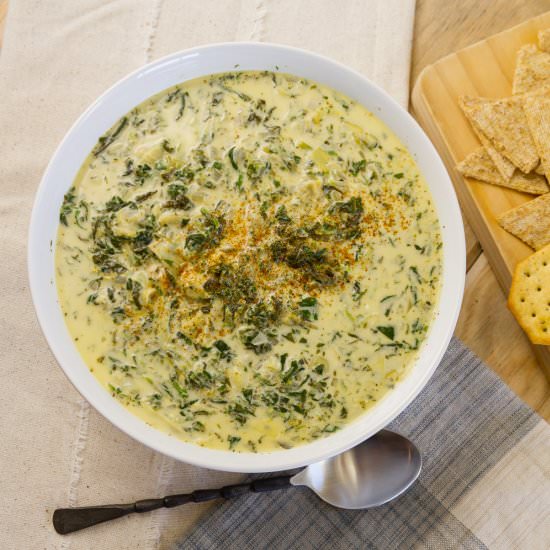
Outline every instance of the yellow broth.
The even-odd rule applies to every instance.
[[[333,433],[369,409],[406,374],[426,336],[439,295],[442,258],[440,228],[427,185],[407,150],[385,124],[361,105],[325,86],[289,75],[267,72],[234,72],[196,79],[163,91],[127,113],[100,141],[83,164],[62,205],[56,249],[56,273],[59,298],[69,331],[87,365],[107,391],[145,422],[174,436],[205,447],[258,453],[293,447]]]

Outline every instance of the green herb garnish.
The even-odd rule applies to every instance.
[[[395,330],[393,326],[379,326],[378,325],[377,330],[391,340],[394,340],[395,332]]]
[[[128,123],[128,117],[123,117],[120,121],[118,125],[115,129],[111,134],[107,134],[99,138],[98,144],[93,152],[94,156],[96,157],[103,152],[117,139],[124,129]]]

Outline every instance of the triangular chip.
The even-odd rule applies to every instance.
[[[527,121],[523,109],[523,98],[519,97],[504,98],[496,100],[463,96],[459,101],[464,112],[472,124],[484,133],[494,147],[517,167],[525,173],[531,172],[538,164],[539,158],[527,125]]]
[[[474,126],[471,127],[495,165],[497,169],[505,181],[510,180],[516,169],[515,165],[510,161],[499,153],[492,145],[489,139],[479,130]]]
[[[547,193],[506,212],[498,217],[498,223],[507,231],[520,239],[533,248],[537,250],[545,246],[550,243],[550,193]]]
[[[543,96],[546,97],[550,97],[550,80],[548,82],[541,86],[524,94],[520,94],[514,97],[524,98],[524,100],[529,97],[539,97]]]
[[[512,177],[508,182],[500,184],[500,185],[523,192],[536,195],[540,195],[548,193],[549,189],[547,181],[545,177],[535,172],[525,174],[517,169]]]
[[[541,164],[547,179],[550,178],[550,97],[543,96],[525,97],[524,106],[524,110],[534,142],[541,160]]]
[[[464,176],[486,182],[491,183],[499,183],[505,181],[500,174],[491,158],[484,147],[480,147],[471,153],[460,162],[457,166],[458,171]]]
[[[545,171],[542,165],[542,162],[534,169],[534,173],[545,176]]]
[[[538,38],[539,48],[544,51],[550,53],[550,29],[545,29],[538,32]]]
[[[512,176],[515,170],[515,165],[499,153],[492,145],[489,139],[470,121],[472,129],[494,163],[504,180],[509,180]],[[460,105],[462,108],[462,97],[458,100]]]
[[[509,296],[508,305],[520,325],[525,331],[532,343],[546,345],[550,345],[550,246],[546,246],[516,265]]]
[[[517,169],[510,180],[505,180],[501,175],[497,169],[491,158],[483,147],[481,147],[470,154],[456,166],[460,173],[467,177],[500,186],[531,194],[540,195],[548,192],[548,186],[544,177],[536,174],[524,174]]]
[[[546,85],[550,84],[550,53],[541,51],[533,44],[527,44],[518,50],[516,65],[513,81],[513,94],[519,94],[529,92]]]

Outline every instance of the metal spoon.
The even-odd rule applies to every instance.
[[[88,507],[56,509],[53,516],[54,529],[61,534],[66,534],[133,513],[141,513],[165,507],[169,508],[192,502],[202,502],[220,498],[230,499],[251,492],[266,492],[296,486],[307,486],[326,502],[336,507],[348,509],[364,509],[378,506],[388,502],[405,492],[416,480],[421,470],[422,464],[421,456],[414,444],[403,436],[387,430],[383,430],[361,444],[337,456],[311,465],[292,476],[280,476],[256,480],[249,483],[227,486],[220,489],[194,491],[189,494],[173,495],[158,499],[141,500],[134,503]]]

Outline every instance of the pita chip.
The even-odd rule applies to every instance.
[[[529,130],[523,107],[524,97],[510,97],[496,100],[476,97],[462,96],[459,100],[460,106],[472,124],[486,136],[497,150],[523,172],[527,174],[533,170],[539,163],[539,157]]]
[[[513,81],[513,94],[520,94],[529,92],[550,84],[550,53],[544,51],[540,51],[534,44],[527,44],[518,50],[516,61],[516,66]]]
[[[515,170],[515,165],[499,153],[492,145],[489,139],[470,121],[472,129],[490,157],[503,178],[505,180],[509,180],[512,176]],[[462,108],[462,104],[459,98],[459,102]]]
[[[510,180],[516,169],[513,163],[499,153],[491,144],[490,140],[480,131],[474,126],[472,126],[474,132],[478,138],[504,180]]]
[[[497,220],[501,227],[524,242],[531,247],[538,250],[550,243],[550,193],[546,193],[515,208],[510,210],[499,216]]]
[[[548,192],[549,188],[544,177],[535,173],[526,175],[517,169],[510,179],[505,180],[499,172],[486,150],[482,146],[480,148],[469,154],[464,160],[457,164],[457,168],[461,174],[469,178],[531,194],[540,195]]]
[[[528,123],[536,148],[541,160],[541,164],[547,179],[550,178],[550,97],[544,96],[536,96],[532,97],[526,97],[524,103],[524,110]]]

